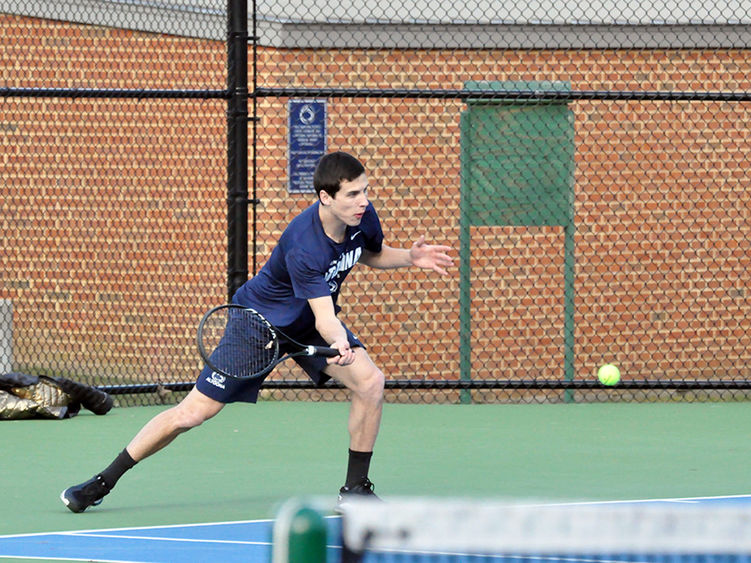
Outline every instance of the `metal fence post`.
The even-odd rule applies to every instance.
[[[227,159],[228,174],[227,179],[227,276],[228,299],[248,279],[248,138],[248,57],[247,53],[248,37],[248,23],[247,0],[227,0],[227,17],[228,25],[227,42],[228,58],[227,83],[229,94],[227,117],[227,134],[228,138]]]

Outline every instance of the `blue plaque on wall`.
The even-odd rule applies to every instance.
[[[288,189],[289,193],[314,193],[313,178],[314,170],[320,158],[325,154],[327,147],[327,100],[289,100],[288,105]]]

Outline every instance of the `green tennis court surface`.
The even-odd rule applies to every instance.
[[[387,405],[371,474],[381,497],[416,496],[615,500],[734,496],[750,494],[748,432],[751,425],[751,411],[746,403],[688,404],[458,405]],[[87,478],[107,464],[147,420],[164,407],[116,409],[104,417],[84,414],[67,421],[16,421],[0,423],[2,507],[0,535],[72,532],[198,524],[272,519],[279,504],[290,497],[335,495],[344,477],[347,445],[346,420],[349,405],[337,403],[268,403],[230,406],[215,419],[179,438],[173,445],[137,466],[99,506],[77,515],[66,510],[57,498],[62,488]],[[197,542],[179,542],[185,560],[192,559]],[[0,544],[0,556],[9,556],[4,547],[6,536]],[[256,541],[249,535],[240,542]]]

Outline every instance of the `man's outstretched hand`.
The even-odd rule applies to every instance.
[[[446,268],[453,266],[453,259],[446,253],[452,250],[451,247],[442,245],[434,245],[426,244],[424,234],[415,242],[410,250],[410,257],[413,265],[426,269],[430,269],[442,275],[448,275]]]

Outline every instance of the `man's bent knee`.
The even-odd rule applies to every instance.
[[[181,402],[172,409],[175,421],[175,425],[181,430],[186,431],[200,425],[220,412],[224,405],[204,395],[194,388]]]
[[[332,365],[328,366],[325,372],[347,387],[351,391],[358,395],[369,400],[378,400],[382,399],[385,382],[385,377],[383,373],[372,361],[368,356],[364,349],[358,347],[355,351],[356,355],[356,359],[353,364],[346,366],[340,366]]]
[[[382,371],[373,365],[373,368],[358,381],[357,389],[354,390],[365,398],[375,402],[383,399],[385,383],[385,377]]]

